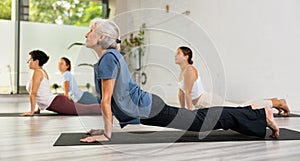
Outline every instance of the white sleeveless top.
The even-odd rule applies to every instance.
[[[198,73],[198,77],[196,81],[195,79],[195,81],[192,88],[191,93],[192,100],[193,100],[201,96],[205,91],[202,85],[201,79],[200,78]],[[185,93],[184,80],[184,79],[177,84],[179,84],[179,88]]]
[[[40,70],[43,74],[44,77],[43,78],[38,89],[36,96],[36,100],[37,104],[41,110],[46,110],[50,105],[56,96],[56,95],[53,94],[50,88],[50,84],[48,78],[47,80],[46,75],[43,70]],[[31,83],[31,79],[27,84],[26,87],[27,91],[30,92]]]

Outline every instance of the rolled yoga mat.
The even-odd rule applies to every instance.
[[[159,143],[169,143],[192,142],[215,142],[238,141],[265,141],[296,140],[300,140],[300,132],[284,128],[280,128],[280,136],[278,140],[268,137],[271,133],[270,129],[267,130],[267,134],[265,138],[261,138],[253,136],[247,136],[231,130],[216,130],[212,131],[205,137],[204,137],[206,133],[191,132],[177,131],[148,131],[126,132],[114,132],[112,138],[111,142],[103,142],[83,143],[79,140],[88,136],[90,136],[83,133],[62,133],[55,142],[53,146],[66,146],[89,145],[98,145],[121,144],[136,144]]]

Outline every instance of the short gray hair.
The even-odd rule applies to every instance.
[[[97,33],[98,33],[101,35],[105,36],[104,40],[100,42],[98,42],[98,46],[99,45],[104,49],[112,48],[119,49],[119,46],[117,41],[120,39],[120,32],[119,28],[115,22],[111,20],[98,18],[96,18],[92,20],[90,24],[90,27],[94,27]]]

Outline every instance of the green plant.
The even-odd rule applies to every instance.
[[[55,91],[56,94],[57,92],[57,90],[60,86],[56,83],[55,83],[51,86]]]
[[[144,55],[143,48],[145,37],[144,39],[145,33],[145,29],[146,25],[143,23],[140,28],[137,34],[136,35],[133,33],[130,34],[129,38],[126,38],[122,41],[121,46],[121,51],[122,55],[128,54],[131,55],[132,53],[133,48],[138,48],[139,52],[143,55],[142,56]]]
[[[72,43],[71,45],[69,45],[67,49],[68,49],[68,50],[74,46],[84,46],[85,44],[81,42],[76,42]],[[83,66],[88,66],[93,67],[93,64],[84,63],[80,63],[82,64],[77,65],[78,67]],[[94,51],[93,54],[95,54]],[[98,56],[96,55],[95,55],[96,57]]]
[[[1,7],[0,14],[0,19],[5,19],[10,20],[11,18],[11,14],[12,10],[11,12],[12,5],[12,1],[10,0],[1,0],[0,3],[0,9]]]
[[[88,26],[90,21],[94,18],[102,14],[102,2],[100,1],[91,2],[91,1],[68,0],[67,0],[29,0],[29,21],[33,22],[37,22],[55,24],[60,24],[80,26]]]
[[[89,91],[89,90],[91,86],[91,84],[90,83],[86,83],[86,87],[88,91]]]
[[[74,46],[78,46],[76,45],[81,46],[83,46],[85,44],[80,42],[74,42],[76,43],[71,43],[73,44],[69,45],[68,49],[67,47],[68,50]]]

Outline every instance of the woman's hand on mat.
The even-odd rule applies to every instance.
[[[27,112],[20,114],[20,116],[33,116],[34,114],[34,112]]]
[[[111,141],[110,138],[109,138],[104,135],[94,135],[96,136],[87,137],[83,139],[80,139],[80,142],[85,142],[89,143],[96,142],[102,142]]]
[[[89,131],[85,132],[85,134],[92,135],[103,135],[104,134],[104,130],[102,129],[90,129]]]

